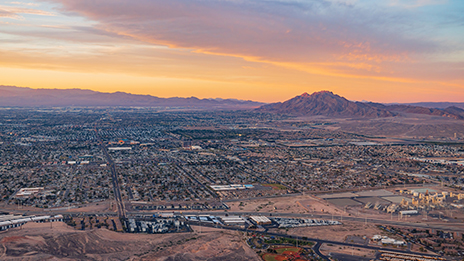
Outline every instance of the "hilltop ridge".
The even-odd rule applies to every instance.
[[[384,105],[379,103],[350,101],[345,98],[330,91],[325,90],[308,94],[307,92],[283,102],[268,104],[262,106],[256,111],[275,113],[286,114],[298,116],[321,116],[336,117],[367,118],[392,117],[402,114],[420,114],[464,120],[464,110],[455,106],[448,107],[443,109],[401,104]]]
[[[139,95],[122,92],[106,93],[82,89],[35,89],[22,87],[8,86],[0,86],[0,106],[25,107],[57,107],[80,106],[133,106],[156,107],[182,107],[212,109],[250,109],[258,107],[264,103],[247,100],[225,99],[200,99],[195,97],[181,98],[183,97],[162,98],[149,95]]]

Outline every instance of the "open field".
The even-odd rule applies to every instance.
[[[364,197],[372,196],[370,197],[376,197],[391,196],[395,194],[391,192],[386,190],[369,190],[367,191],[362,191],[355,193],[359,196]]]
[[[275,254],[267,253],[262,256],[262,257],[264,261],[283,261],[288,260],[286,256]]]
[[[348,198],[341,198],[339,199],[329,199],[325,200],[327,201],[335,205],[335,206],[343,208],[343,207],[348,206],[359,206],[363,204]]]
[[[390,204],[391,202],[387,200],[386,201],[386,197],[381,197],[383,198],[377,197],[367,197],[363,198],[356,198],[356,201],[362,202],[363,204],[367,204],[369,202],[374,204],[378,203],[383,204]],[[401,203],[401,199],[400,197],[400,201]]]
[[[290,254],[298,253],[302,250],[300,248],[294,247],[277,247],[279,248],[275,248],[276,252],[279,254],[289,253]]]
[[[230,212],[237,211],[241,211],[245,212],[250,211],[278,213],[305,213],[317,211],[317,212],[322,213],[322,209],[324,213],[334,212],[336,211],[334,206],[312,196],[308,195],[299,195],[301,196],[285,197],[273,198],[252,200],[250,201],[230,202],[226,203],[230,206]]]
[[[339,241],[345,241],[346,236],[355,235],[360,235],[370,237],[381,232],[374,224],[365,224],[361,222],[357,222],[343,221],[343,225],[331,226],[322,226],[308,227],[292,228],[288,229],[287,235],[291,235],[328,240]],[[270,229],[270,231],[279,233],[285,232],[285,230],[279,229]]]
[[[362,248],[357,248],[344,246],[340,246],[328,244],[322,244],[320,250],[324,255],[328,256],[332,253],[338,253],[350,255],[354,257],[355,258],[359,257],[366,258],[374,258],[375,256],[376,251]]]

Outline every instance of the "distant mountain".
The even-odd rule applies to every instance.
[[[109,93],[105,93],[88,90],[76,89],[36,89],[8,86],[0,86],[0,106],[7,107],[57,107],[80,106],[130,106],[153,107],[179,107],[194,108],[217,109],[247,109],[256,108],[264,104],[259,102],[230,99],[199,99],[195,97],[185,98],[174,97],[172,98],[163,98],[147,95],[138,95],[121,92]]]
[[[463,103],[455,102],[419,102],[417,103],[405,103],[400,105],[404,105],[418,106],[422,107],[433,108],[444,109],[450,107],[457,107],[463,109],[464,109],[464,101]]]
[[[265,104],[256,110],[260,111],[287,114],[299,116],[315,116],[317,115],[333,117],[368,118],[389,117],[404,114],[421,114],[459,119],[464,119],[464,110],[457,107],[449,107],[445,109],[430,108],[400,104],[384,105],[384,104],[368,102],[354,102],[346,99],[329,91],[316,92],[310,95],[306,93],[281,103]]]
[[[442,110],[443,109],[429,108],[417,106],[405,105],[388,105],[390,106],[386,106],[386,109],[390,111],[407,113],[422,114],[437,116],[446,117],[457,119],[464,119],[458,114],[454,114],[451,110],[447,111],[449,108]],[[459,108],[454,107],[458,110]]]
[[[464,119],[464,109],[453,106],[447,108],[445,108],[444,111],[453,115],[459,116],[461,118],[459,119]]]
[[[429,108],[425,107],[415,106],[401,104],[383,105],[385,104],[373,103],[369,102],[365,104],[381,109],[387,110],[392,112],[401,113],[420,114],[452,118],[457,119],[464,119],[464,110],[456,107],[450,107],[445,109]]]
[[[258,111],[288,114],[301,116],[305,115],[312,116],[319,115],[328,116],[351,117],[363,117],[370,118],[394,116],[396,114],[385,109],[375,107],[366,103],[358,102],[353,102],[346,99],[329,91],[323,91],[319,92],[316,92],[310,95],[307,93],[302,94],[284,102],[282,102],[264,105],[257,109]]]

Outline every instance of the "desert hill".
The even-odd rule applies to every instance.
[[[264,105],[258,108],[258,111],[278,113],[296,115],[300,116],[307,115],[339,116],[344,117],[367,117],[369,118],[394,116],[395,114],[387,110],[375,107],[365,103],[359,102],[353,102],[346,99],[345,98],[328,91],[322,91],[320,92],[316,92],[310,95],[306,93],[281,103],[276,103]]]
[[[151,234],[141,234],[119,233],[103,229],[97,229],[82,231],[74,229],[61,222],[56,222],[51,228],[49,223],[27,223],[22,229],[18,228],[12,229],[6,233],[0,234],[0,242],[3,246],[0,250],[1,260],[213,260],[260,260],[259,256],[244,243],[236,233],[210,228],[204,228],[201,234],[195,233]]]
[[[292,115],[297,116],[319,116],[335,117],[358,118],[374,118],[391,117],[406,114],[419,114],[443,117],[462,120],[464,117],[464,110],[460,108],[453,106],[443,109],[400,104],[385,105],[379,103],[350,101],[345,98],[328,91],[316,92],[310,95],[307,93],[297,96],[284,102],[273,103],[264,105],[257,109],[257,111]]]

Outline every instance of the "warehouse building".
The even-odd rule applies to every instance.
[[[260,225],[267,225],[272,224],[272,221],[268,218],[264,216],[250,216],[250,218],[255,224]]]

